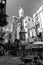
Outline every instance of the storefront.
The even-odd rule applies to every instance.
[[[30,29],[30,38],[33,37],[37,36],[36,35],[35,28],[31,28],[33,29]]]

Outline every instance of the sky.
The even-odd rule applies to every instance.
[[[24,16],[31,16],[32,18],[32,16],[35,12],[40,6],[43,2],[43,0],[7,0],[7,2],[6,6],[7,4],[6,8],[6,12],[9,17],[8,20],[10,23],[12,20],[12,16],[17,16],[18,17],[19,16],[18,11],[21,4],[23,4],[24,14]]]

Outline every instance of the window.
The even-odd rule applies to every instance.
[[[30,21],[30,17],[28,20]]]
[[[32,21],[33,23],[33,18]]]
[[[27,25],[24,27],[27,28]]]

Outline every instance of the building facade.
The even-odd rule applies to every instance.
[[[26,32],[26,39],[27,39],[33,36],[36,36],[35,30],[33,22],[33,18],[29,16],[26,16],[24,19],[24,28]]]
[[[42,32],[43,30],[43,5],[41,5],[40,8],[39,7],[33,15],[34,25],[35,27],[37,24],[38,29],[38,32]]]

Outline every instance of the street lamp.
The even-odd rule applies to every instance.
[[[3,0],[3,2],[1,3],[5,4],[5,0]]]

